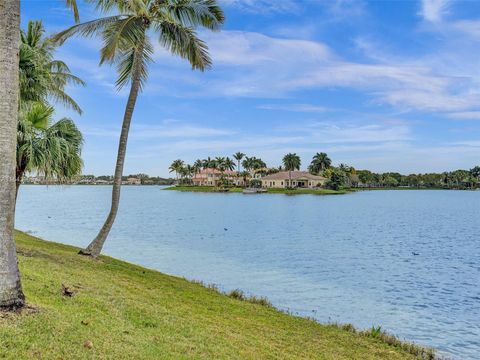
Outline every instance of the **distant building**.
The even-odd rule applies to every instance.
[[[124,184],[129,185],[141,185],[141,179],[132,177],[129,177],[124,183]]]
[[[291,185],[289,185],[289,172],[287,171],[280,172],[265,176],[261,178],[262,183],[262,187],[267,188],[286,188],[290,187],[295,188],[313,188],[318,187],[324,185],[327,180],[324,176],[313,175],[306,171],[291,171]]]
[[[194,185],[199,186],[215,186],[219,185],[222,175],[226,181],[233,185],[238,186],[243,186],[243,178],[239,177],[236,171],[228,170],[224,171],[223,173],[219,170],[211,168],[207,168],[201,170],[193,176],[192,181]]]

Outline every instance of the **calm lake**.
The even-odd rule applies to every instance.
[[[360,328],[369,328],[374,325],[406,339],[437,348],[441,353],[455,359],[478,359],[480,355],[480,191],[370,191],[334,196],[301,195],[297,196],[267,194],[255,195],[175,192],[163,190],[159,187],[131,187],[123,187],[120,211],[104,250],[106,254],[167,273],[216,284],[223,290],[239,288],[250,294],[265,296],[277,307],[325,322],[351,323]],[[96,234],[108,211],[111,187],[106,186],[21,186],[15,227],[46,239],[85,247]]]

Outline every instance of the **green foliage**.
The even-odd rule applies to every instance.
[[[344,188],[347,182],[347,176],[344,170],[343,170],[339,168],[331,168],[329,172],[329,179],[326,184],[326,187],[333,190],[340,190]]]
[[[315,154],[308,168],[309,172],[313,174],[318,174],[327,169],[331,166],[332,161],[331,160],[326,153],[321,152]]]
[[[382,333],[382,329],[381,326],[372,326],[370,333],[372,337],[376,338],[380,336],[379,335]]]
[[[197,36],[196,28],[202,27],[214,31],[219,30],[224,21],[224,15],[216,0],[149,1],[143,0],[118,1],[114,0],[96,0],[97,8],[104,13],[109,15],[102,18],[79,24],[59,33],[54,37],[54,41],[61,43],[71,36],[79,35],[88,37],[98,35],[103,39],[103,45],[100,55],[100,63],[114,63],[117,67],[118,76],[116,84],[119,89],[135,79],[140,81],[141,88],[148,77],[148,64],[152,61],[153,47],[149,35],[157,36],[159,44],[169,52],[187,60],[193,68],[203,71],[211,67],[211,61],[206,43]]]
[[[79,113],[82,112],[78,104],[65,92],[65,88],[70,85],[85,85],[81,79],[73,75],[67,65],[62,61],[54,59],[54,53],[56,49],[56,45],[49,39],[44,38],[44,29],[41,21],[29,21],[27,30],[21,30],[21,38],[19,54],[19,72],[20,94],[21,106],[28,106],[28,102],[41,102],[47,104],[52,100],[74,110]]]
[[[17,178],[21,180],[25,172],[35,172],[46,177],[48,179],[54,179],[60,182],[71,179],[76,175],[80,174],[83,163],[81,157],[81,153],[83,142],[83,136],[72,120],[64,118],[56,122],[52,122],[53,108],[41,103],[33,103],[27,108],[22,109],[18,122],[17,141]]]
[[[297,154],[293,153],[289,153],[284,156],[282,161],[284,167],[286,171],[290,171],[299,170],[301,165],[301,160],[299,156]]]

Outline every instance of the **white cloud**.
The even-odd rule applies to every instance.
[[[186,124],[179,121],[169,119],[164,121],[163,121],[161,125],[152,125],[133,122],[130,134],[131,140],[137,140],[175,138],[205,138],[230,136],[236,134],[236,132],[232,130],[198,126],[199,125]],[[119,135],[120,129],[107,128],[85,127],[82,131],[87,135],[102,137],[110,137],[117,138]]]
[[[284,111],[299,112],[303,112],[322,113],[331,110],[325,107],[311,104],[294,103],[296,104],[264,104],[257,106],[257,108],[267,110]]]
[[[448,8],[452,0],[421,0],[421,6],[420,15],[427,21],[436,23],[441,21],[444,15],[448,12]]]
[[[220,0],[221,4],[234,7],[243,11],[255,13],[283,13],[298,12],[300,9],[299,3],[294,0]]]
[[[464,120],[480,120],[480,111],[468,111],[464,112],[455,112],[447,114],[448,117],[450,118]]]

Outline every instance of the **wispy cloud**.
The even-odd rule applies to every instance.
[[[480,111],[468,111],[464,112],[455,112],[447,114],[447,117],[454,119],[465,120],[480,120]]]
[[[451,0],[422,0],[421,3],[420,15],[427,21],[432,22],[440,22],[445,14],[447,14],[448,10]]]
[[[293,0],[220,0],[221,4],[228,6],[234,7],[243,11],[254,13],[275,13],[294,12],[298,12],[301,8],[298,2]]]
[[[330,109],[326,107],[310,104],[295,103],[293,104],[266,104],[258,105],[257,108],[267,110],[283,111],[298,112],[302,112],[321,113],[329,111]]]

